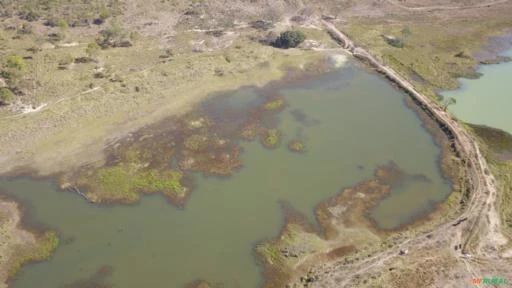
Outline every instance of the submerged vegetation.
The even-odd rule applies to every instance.
[[[292,140],[288,142],[288,149],[293,152],[304,153],[306,148],[304,143],[298,140]]]
[[[241,167],[239,138],[252,141],[260,137],[261,144],[269,149],[279,147],[282,135],[277,129],[261,127],[265,117],[275,117],[275,113],[265,113],[265,111],[280,112],[284,106],[285,100],[269,96],[264,101],[242,107],[237,107],[232,120],[236,123],[242,114],[248,120],[233,127],[222,123],[232,114],[227,114],[223,105],[218,106],[219,112],[216,108],[198,109],[181,116],[169,118],[161,122],[141,129],[133,134],[110,145],[107,149],[107,162],[99,167],[84,167],[63,177],[61,181],[63,187],[78,193],[93,202],[122,203],[133,203],[138,201],[141,194],[161,193],[170,199],[175,204],[182,205],[193,186],[191,172],[201,172],[208,175],[230,176],[236,168]],[[304,152],[305,146],[299,141],[293,140],[288,144],[291,151]],[[219,122],[215,121],[216,117],[221,117]],[[85,187],[85,192],[80,191]]]
[[[280,138],[281,136],[279,131],[275,129],[267,129],[269,130],[265,130],[262,134],[262,138],[261,140],[263,145],[268,148],[277,148],[280,142]]]
[[[279,98],[279,99],[272,100],[266,103],[265,104],[264,106],[265,110],[269,111],[278,110],[284,107],[284,100]]]

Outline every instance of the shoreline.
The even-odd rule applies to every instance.
[[[476,202],[495,203],[497,194],[494,177],[489,173],[489,169],[485,159],[480,152],[476,140],[466,132],[463,127],[459,127],[456,118],[441,109],[428,98],[423,96],[408,82],[389,67],[383,65],[362,48],[358,47],[345,35],[328,22],[324,22],[328,32],[342,47],[350,52],[368,67],[390,81],[393,85],[407,94],[406,105],[415,112],[422,121],[424,127],[432,136],[436,145],[440,147],[441,153],[438,161],[443,177],[451,180],[452,192],[445,200],[441,201],[429,212],[408,224],[392,229],[379,229],[369,216],[368,211],[361,213],[359,217],[363,217],[362,227],[367,229],[376,235],[390,236],[403,233],[413,234],[405,238],[412,238],[391,247],[408,247],[408,242],[420,239],[417,235],[429,233],[427,238],[433,238],[433,234],[439,237],[451,226],[461,230],[457,237],[464,254],[472,248],[470,244],[474,237],[473,231],[481,221],[480,215],[485,212],[479,209]],[[264,267],[266,276],[276,274],[285,279],[283,283],[307,286],[311,283],[319,281],[324,284],[328,283],[340,285],[340,282],[335,282],[331,279],[321,280],[327,274],[333,275],[338,273],[343,275],[347,278],[340,277],[345,285],[354,281],[360,281],[353,277],[357,270],[350,272],[337,272],[325,268],[325,264],[342,261],[329,259],[314,261],[304,268],[295,267],[285,273],[281,267],[272,267],[272,261],[267,260]],[[294,223],[290,221],[284,224],[278,237],[264,243],[279,247],[284,243],[290,228]],[[504,237],[499,230],[493,230],[494,235],[485,240],[501,246],[507,242],[495,242]],[[492,203],[486,212],[494,216],[494,220],[487,220],[491,227],[491,221],[499,224],[499,217]],[[318,219],[318,212],[328,203],[341,196],[335,196],[320,203],[315,210]],[[321,228],[326,228],[327,223],[338,217],[332,214],[324,221],[318,221]],[[377,249],[379,254],[386,255],[389,249]],[[266,287],[273,287],[277,285],[271,281],[266,283]],[[328,241],[327,233],[316,234]],[[450,169],[454,164],[459,168],[460,172]],[[446,208],[449,214],[440,216]],[[457,158],[456,163],[450,160],[453,156]],[[400,251],[407,251],[407,248],[400,248]],[[354,252],[343,250],[350,255]],[[259,255],[265,259],[263,252]],[[372,257],[374,261],[380,257]],[[485,188],[478,187],[483,184]],[[460,228],[467,225],[470,227]]]
[[[428,103],[426,104],[420,100],[419,101],[414,103],[413,105],[418,109],[425,112],[429,111],[434,114],[435,114],[438,112],[442,112],[438,109],[432,108],[432,107],[428,105]],[[53,179],[54,175],[55,174],[49,174],[45,176],[35,176],[34,180],[35,179]],[[451,129],[450,122],[449,123],[449,124],[445,126],[441,125],[443,123],[437,122],[437,124],[441,126],[437,127],[443,129],[442,127],[443,127],[449,130]],[[451,137],[457,138],[457,134],[455,133],[451,135],[453,136]],[[434,120],[432,121],[436,121],[439,119],[437,118],[430,118],[430,117],[428,118]],[[475,153],[477,155],[479,154],[478,149],[479,148],[475,148],[477,149]],[[429,132],[434,138],[436,138],[430,130]],[[206,97],[214,97],[215,93],[213,95],[205,96]],[[463,137],[467,137],[471,138],[471,137],[467,135],[463,135]],[[464,150],[464,145],[460,144],[460,145]],[[424,225],[421,223],[417,225],[420,226]],[[412,98],[410,99],[417,99],[413,97],[415,96],[411,96]],[[438,209],[436,208],[433,212],[437,211]],[[417,93],[416,90],[412,90],[412,91]],[[442,161],[442,159],[440,159],[440,165]],[[283,228],[287,226],[285,225],[287,224],[283,225]],[[404,89],[404,87],[400,88],[398,89]],[[470,196],[474,197],[476,196],[472,195]],[[464,221],[467,223],[470,221]],[[425,127],[425,129],[426,129],[428,130],[429,129]],[[276,81],[280,81],[278,80],[273,80]],[[222,93],[223,92],[219,92],[217,93]],[[471,153],[466,153],[469,154],[473,154]],[[441,156],[441,157],[442,158],[445,156]],[[465,156],[468,157],[469,159],[469,156]],[[427,110],[422,110],[425,109]],[[441,150],[443,151],[442,148]],[[367,66],[366,64],[365,66]],[[398,86],[400,86],[399,84]],[[415,110],[414,108],[413,110]],[[436,112],[434,111],[438,111]],[[434,117],[436,117],[435,115]],[[449,117],[448,115],[447,117]],[[450,137],[449,135],[448,137]],[[466,158],[465,160],[467,160]],[[490,194],[492,194],[491,192]],[[496,194],[495,192],[494,194]],[[421,218],[423,218],[422,216]],[[414,222],[416,222],[415,220]],[[401,231],[400,229],[399,231]],[[423,120],[422,121],[423,123]],[[460,150],[460,147],[459,148]],[[442,168],[442,165],[441,166]],[[444,173],[443,174],[444,176]],[[443,202],[444,204],[444,201]],[[428,215],[427,216],[428,218]]]
[[[0,287],[8,287],[10,282],[15,278],[19,271],[26,265],[32,265],[49,260],[59,245],[59,237],[58,232],[41,224],[36,222],[28,216],[26,203],[12,196],[0,191],[0,205],[5,209],[4,212],[9,212],[8,219],[3,219],[0,223],[0,228],[8,235],[10,240],[1,244],[0,248],[6,249],[11,245],[15,246],[2,253],[0,264]]]

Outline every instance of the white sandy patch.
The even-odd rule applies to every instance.
[[[348,59],[346,55],[340,54],[331,54],[333,55],[329,55],[329,61],[334,67],[339,68],[343,67]]]

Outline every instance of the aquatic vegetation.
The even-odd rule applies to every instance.
[[[30,262],[34,262],[43,261],[51,257],[52,254],[59,244],[59,239],[55,231],[50,231],[45,233],[42,235],[37,237],[35,244],[27,248],[26,248],[14,255],[13,259],[10,259],[11,264],[9,267],[8,275],[13,275],[17,273],[20,269],[23,264]]]
[[[275,148],[278,146],[280,139],[280,134],[278,130],[274,129],[264,130],[262,137],[262,143],[265,147],[270,148]]]
[[[205,149],[208,145],[208,137],[204,135],[196,134],[194,134],[185,139],[184,144],[185,148],[186,148],[193,151],[200,151]]]
[[[278,98],[267,102],[264,105],[264,109],[268,111],[273,111],[278,110],[284,107],[284,103],[285,104],[283,99]]]
[[[91,287],[98,288],[111,288],[114,286],[106,282],[112,276],[113,268],[108,265],[103,265],[92,275],[90,277],[76,281],[58,287],[65,288]]]
[[[297,140],[292,140],[288,142],[288,149],[293,152],[304,153],[306,148],[304,144],[301,141]]]
[[[418,178],[418,176],[405,173],[394,162],[390,162],[385,165],[379,166],[375,169],[374,177],[366,180],[355,186],[344,189],[338,194],[317,205],[315,212],[319,227],[314,227],[306,221],[306,217],[298,212],[292,211],[293,215],[287,217],[287,222],[281,231],[280,235],[274,239],[260,244],[255,249],[265,262],[265,273],[271,276],[267,287],[283,287],[293,273],[297,273],[296,267],[300,262],[302,270],[306,271],[308,267],[304,266],[305,260],[317,257],[324,257],[350,263],[359,257],[366,257],[381,246],[386,240],[386,232],[379,229],[371,218],[369,212],[396,187],[411,177]],[[308,275],[301,277],[305,281],[314,275]]]
[[[259,133],[260,128],[261,129],[258,125],[254,124],[252,124],[242,128],[242,129],[240,133],[240,137],[245,140],[252,141],[256,139]]]
[[[185,197],[188,190],[181,182],[183,177],[183,173],[179,171],[171,170],[160,171],[155,169],[139,169],[131,165],[123,164],[112,167],[104,167],[99,169],[92,175],[84,179],[79,179],[78,182],[88,188],[87,197],[94,202],[116,202],[131,203],[136,202],[139,198],[139,193],[162,193],[172,199],[177,200]]]
[[[274,265],[278,264],[281,260],[281,254],[278,248],[269,244],[266,243],[257,248],[257,251],[263,255],[264,255],[265,259],[272,265]]]

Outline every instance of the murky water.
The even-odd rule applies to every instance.
[[[475,80],[461,79],[462,86],[460,90],[444,92],[442,96],[449,97],[455,97],[457,104],[449,106],[449,110],[453,112],[457,117],[466,122],[477,124],[482,124],[512,133],[512,114],[510,110],[512,106],[512,83],[511,79],[512,71],[512,62],[495,65],[488,65],[482,66],[477,70],[484,75],[479,79]],[[502,55],[512,56],[512,49]]]
[[[72,193],[58,191],[49,181],[17,180],[0,180],[0,188],[26,202],[31,218],[60,232],[62,243],[50,261],[25,267],[13,283],[13,287],[80,287],[67,285],[89,278],[103,265],[111,265],[113,272],[106,282],[118,287],[179,287],[198,278],[224,283],[225,287],[256,287],[262,283],[261,272],[255,261],[253,246],[257,241],[276,236],[282,224],[283,215],[278,202],[284,200],[313,219],[313,209],[316,204],[341,190],[372,176],[375,166],[394,160],[403,171],[413,174],[422,174],[430,181],[416,181],[406,182],[372,212],[379,225],[389,228],[405,223],[431,208],[433,204],[447,197],[451,188],[441,175],[437,163],[440,151],[415,114],[405,106],[403,94],[375,75],[368,74],[351,63],[344,69],[324,75],[310,82],[298,84],[281,89],[289,106],[279,114],[278,124],[284,135],[283,144],[277,150],[267,150],[257,142],[245,143],[243,156],[244,167],[229,179],[197,176],[197,187],[183,209],[174,208],[160,196],[143,197],[139,205],[106,207],[91,205]],[[299,154],[288,151],[285,143],[292,138],[302,139],[307,147],[307,153]],[[255,97],[257,90],[246,88],[224,97],[239,99]],[[243,106],[243,101],[234,101]]]

